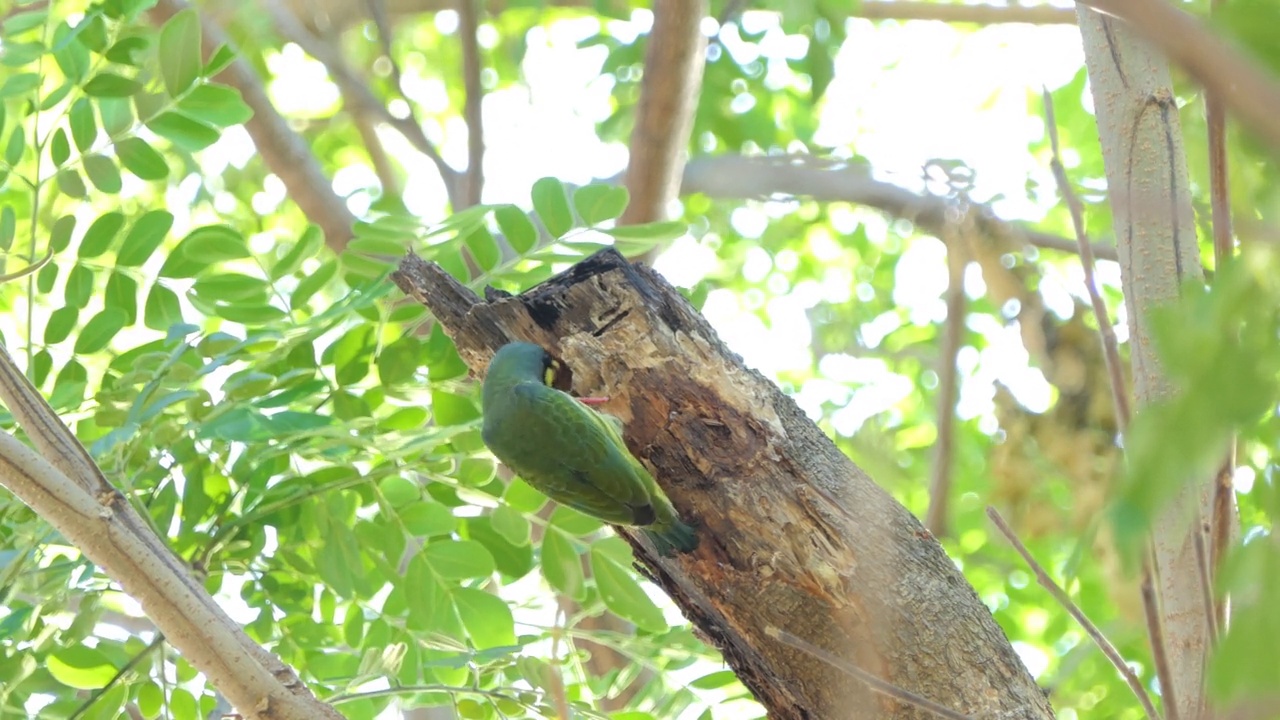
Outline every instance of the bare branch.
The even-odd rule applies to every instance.
[[[948,513],[951,481],[954,464],[953,451],[958,395],[958,355],[963,343],[967,306],[967,297],[963,288],[966,259],[960,245],[957,228],[952,226],[946,239],[949,282],[946,294],[947,316],[938,368],[939,378],[937,401],[937,435],[929,494],[929,504],[925,525],[938,538],[948,535]]]
[[[685,165],[693,114],[700,89],[705,59],[706,39],[699,26],[707,12],[707,0],[654,0],[654,25],[648,37],[640,98],[636,111],[635,124],[629,144],[630,155],[625,183],[630,195],[630,202],[619,222],[623,224],[642,223],[666,219],[668,205],[677,195]]]
[[[1154,558],[1148,557],[1144,562],[1141,586],[1141,596],[1154,665],[1160,685],[1160,689],[1167,720],[1178,720],[1180,716],[1174,691],[1173,674],[1168,655],[1160,609],[1154,585]]]
[[[866,0],[856,4],[850,14],[855,17],[870,19],[933,20],[954,23],[969,23],[988,25],[1005,23],[1052,24],[1075,24],[1076,20],[1074,10],[1046,5],[1027,6],[920,2],[911,0]]]
[[[681,194],[702,193],[714,198],[734,199],[805,196],[819,201],[854,203],[882,210],[895,217],[911,221],[928,233],[942,238],[951,205],[942,197],[920,194],[873,178],[867,167],[803,156],[769,157],[721,156],[691,160],[686,168],[681,189]],[[988,206],[973,204],[967,209],[978,232],[1007,234],[1035,247],[1077,253],[1079,249],[1075,240],[1035,230],[998,218]],[[1095,257],[1110,260],[1118,259],[1114,246],[1097,244],[1090,247]]]
[[[468,166],[461,180],[464,189],[459,193],[462,206],[454,205],[455,212],[480,203],[484,181],[483,163],[485,152],[483,119],[482,114],[483,88],[481,80],[481,60],[477,33],[479,29],[480,0],[457,0],[457,9],[459,16],[458,30],[462,52],[463,79],[465,94],[464,118],[468,133]]]
[[[253,110],[254,116],[245,123],[245,128],[270,171],[279,177],[287,189],[287,194],[310,220],[323,230],[327,244],[336,252],[340,252],[351,238],[355,218],[342,199],[333,190],[329,178],[325,175],[307,142],[287,124],[268,96],[261,79],[245,60],[237,57],[217,78],[239,90],[245,102]],[[215,48],[231,44],[227,36],[216,23],[202,16],[202,54],[207,62]],[[189,7],[185,0],[161,0],[148,12],[154,23],[160,25],[179,11]]]
[[[1051,142],[1052,154],[1051,167],[1060,191],[1069,209],[1077,239],[1084,276],[1084,281],[1101,337],[1118,427],[1122,434],[1127,427],[1131,415],[1128,390],[1125,384],[1117,339],[1104,302],[1099,293],[1091,244],[1085,229],[1082,205],[1072,188],[1061,160],[1059,142],[1053,108],[1052,97],[1047,89],[1043,92],[1047,131]]]
[[[1125,661],[1123,657],[1099,629],[1052,579],[1041,565],[1037,562],[996,509],[989,506],[986,511],[987,515],[1023,559],[1036,576],[1038,583],[1050,593],[1058,604],[1067,610],[1103,653],[1124,679],[1150,719],[1157,720],[1160,716],[1141,681]]]

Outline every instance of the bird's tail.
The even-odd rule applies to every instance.
[[[690,552],[698,546],[698,537],[693,527],[681,521],[676,517],[666,522],[649,526],[643,529],[661,557],[669,557],[682,552]]]

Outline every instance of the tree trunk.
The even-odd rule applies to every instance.
[[[605,251],[519,296],[483,301],[437,267],[410,255],[392,277],[402,289],[425,304],[454,340],[463,359],[480,374],[496,348],[517,338],[540,343],[566,362],[577,394],[610,396],[605,410],[625,422],[628,447],[648,466],[685,519],[697,525],[701,543],[695,553],[660,559],[640,536],[619,530],[634,547],[639,569],[665,590],[776,720],[902,718],[932,720],[937,714],[870,688],[868,683],[777,637],[786,632],[891,685],[964,714],[985,718],[1052,718],[1048,702],[979,598],[923,525],[843,455],[783,392],[725,348],[707,322],[663,279],[647,267],[630,265],[613,251]]]

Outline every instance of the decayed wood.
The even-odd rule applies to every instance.
[[[990,718],[1052,718],[1049,704],[978,597],[941,548],[916,519],[845,457],[784,393],[726,349],[707,322],[658,274],[607,250],[519,296],[483,301],[435,266],[410,255],[392,279],[431,310],[478,376],[497,347],[517,338],[540,343],[566,362],[576,394],[610,396],[605,409],[625,422],[627,445],[653,472],[684,518],[698,525],[701,544],[694,553],[662,560],[639,537],[622,531],[634,547],[640,568],[671,596],[776,719],[931,718],[930,713],[877,693],[828,662],[774,639],[770,631],[783,630],[905,690],[973,717]]]

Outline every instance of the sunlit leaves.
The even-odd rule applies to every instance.
[[[223,85],[211,83],[197,86],[178,103],[178,108],[191,117],[217,127],[227,127],[245,122],[252,117],[252,110],[243,102],[238,91]]]
[[[91,224],[81,241],[78,253],[80,258],[94,258],[103,254],[109,248],[119,231],[123,227],[125,219],[123,214],[117,211],[111,211],[100,216]]]
[[[139,218],[127,234],[117,255],[116,264],[123,267],[139,266],[146,262],[163,241],[173,223],[173,215],[165,210],[152,210]]]
[[[121,98],[133,95],[142,89],[142,85],[137,81],[105,70],[96,75],[83,85],[83,89],[86,94],[96,97],[113,98]],[[0,90],[1,95],[4,90]]]
[[[554,237],[561,237],[571,229],[574,221],[564,186],[560,181],[554,178],[543,178],[535,182],[532,191],[533,205],[547,230]]]
[[[610,610],[640,627],[653,632],[659,632],[667,628],[667,624],[661,612],[640,586],[630,570],[630,551],[620,539],[612,538],[593,543],[590,553],[592,573],[603,601]]]
[[[587,225],[596,225],[619,217],[628,205],[629,197],[626,188],[620,186],[600,185],[589,185],[576,189],[573,198],[574,207],[578,214]]]
[[[201,31],[198,13],[194,8],[188,8],[173,15],[161,29],[159,41],[159,65],[165,88],[169,95],[176,97],[189,88],[199,75],[202,63],[200,51],[201,45]]]
[[[141,138],[133,137],[123,139],[116,143],[115,152],[121,163],[125,168],[141,179],[146,180],[164,180],[168,175],[169,171],[168,164],[164,157]]]

